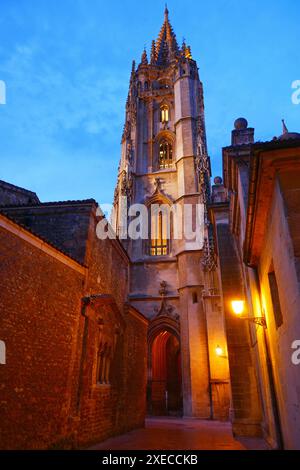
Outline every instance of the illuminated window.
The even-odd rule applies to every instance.
[[[163,123],[167,123],[169,120],[169,109],[167,105],[162,105],[160,109],[160,121]]]
[[[164,140],[160,142],[159,147],[159,168],[168,168],[172,167],[172,145],[166,140]]]
[[[160,256],[168,254],[168,214],[160,209],[159,211],[151,213],[151,237],[150,256]]]

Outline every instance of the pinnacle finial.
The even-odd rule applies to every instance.
[[[144,47],[144,48],[141,59],[141,64],[143,65],[147,65],[148,63],[148,59],[146,49],[146,47]]]
[[[186,58],[191,59],[192,59],[191,48],[192,47],[188,46],[187,45],[185,54]]]
[[[150,62],[151,64],[155,64],[156,60],[156,47],[155,40],[152,41],[151,51]]]
[[[169,12],[167,6],[167,2],[165,5],[164,16],[165,16],[165,20],[168,20],[168,16]]]
[[[283,134],[285,134],[289,132],[285,123],[285,121],[286,120],[282,119],[283,130]]]
[[[136,63],[134,59],[132,62],[131,76],[131,80],[132,80],[135,74],[136,70]]]

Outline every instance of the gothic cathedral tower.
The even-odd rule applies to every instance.
[[[207,264],[213,264],[209,251],[209,232],[206,217],[206,207],[210,194],[210,163],[207,151],[204,116],[203,87],[199,78],[197,65],[191,54],[190,47],[184,43],[179,48],[166,8],[162,27],[157,40],[153,41],[149,61],[145,49],[138,67],[133,63],[126,109],[126,118],[122,140],[122,152],[114,203],[115,212],[114,227],[127,250],[132,262],[129,299],[130,303],[150,320],[149,331],[148,384],[148,412],[154,414],[169,414],[210,418],[212,411],[207,313],[206,303],[203,298],[207,284]],[[164,212],[158,214],[156,220],[149,214],[149,237],[136,239],[125,238],[131,217],[126,210],[135,203],[143,204],[149,212],[152,204],[164,204],[172,207],[176,205],[184,211],[187,205],[193,208],[188,217],[193,221],[198,213],[196,207],[202,207],[201,218],[196,241],[192,241],[185,236],[174,238],[174,228],[170,222],[170,239]]]

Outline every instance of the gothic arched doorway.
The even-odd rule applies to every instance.
[[[148,413],[152,415],[169,415],[178,416],[182,415],[182,387],[181,364],[180,344],[179,333],[161,325],[159,329],[155,328],[149,336],[148,384],[148,394],[147,398],[148,404]]]

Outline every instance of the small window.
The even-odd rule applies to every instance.
[[[160,109],[160,121],[163,123],[167,123],[169,120],[169,109],[167,105],[162,105]]]
[[[159,168],[163,169],[172,167],[172,145],[166,140],[164,140],[160,142],[159,147]]]
[[[273,271],[268,274],[270,290],[271,294],[273,310],[276,327],[278,329],[283,323],[283,319],[280,302],[279,295],[278,287],[275,272]]]
[[[198,303],[198,299],[197,292],[193,292],[192,294],[192,298],[193,304],[194,304]]]

